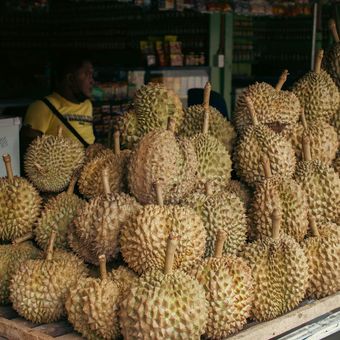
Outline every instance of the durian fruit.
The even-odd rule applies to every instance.
[[[334,19],[330,19],[329,23],[329,27],[331,31],[332,35],[334,39],[334,43],[330,50],[326,53],[324,58],[323,61],[322,66],[332,78],[335,83],[340,90],[340,39],[337,30],[336,24]]]
[[[62,129],[59,129],[58,136],[44,135],[41,137],[37,137],[30,145],[25,155],[24,168],[28,177],[39,191],[48,192],[60,192],[66,189],[74,172],[78,170],[83,164],[85,157],[84,147],[78,142],[62,136]]]
[[[29,260],[23,263],[12,278],[10,288],[10,299],[13,303],[13,307],[21,316],[30,321],[37,323],[47,323],[56,321],[65,315],[65,308],[64,306],[68,290],[77,283],[79,279],[87,274],[87,269],[81,260],[74,255],[63,251],[53,251],[53,246],[56,234],[53,230],[48,247],[46,258],[42,260]]]
[[[186,195],[192,191],[195,185],[198,165],[194,147],[189,140],[181,139],[177,139],[174,134],[174,121],[169,118],[168,130],[156,130],[144,135],[136,147],[132,154],[129,166],[128,179],[130,191],[137,199],[141,204],[152,204],[157,202],[156,196],[154,188],[154,183],[159,181],[162,183],[164,203],[177,203]]]
[[[331,164],[335,157],[339,145],[337,132],[335,131],[334,127],[327,123],[323,121],[314,121],[307,123],[302,109],[301,116],[301,124],[296,124],[291,132],[286,136],[292,143],[297,159],[300,160],[302,159],[302,137],[304,133],[308,134],[310,138],[310,146],[313,159],[317,159],[322,161],[327,164]]]
[[[177,241],[171,235],[167,243],[166,259],[163,271],[157,269],[146,272],[132,287],[126,298],[122,301],[120,311],[120,322],[122,333],[124,339],[174,340],[185,339],[199,340],[205,329],[208,315],[208,305],[205,296],[204,288],[194,279],[182,271],[174,269],[175,254]]]
[[[200,112],[204,114],[203,128],[201,132],[190,138],[191,141],[194,146],[198,162],[198,175],[203,182],[205,182],[216,179],[229,180],[231,175],[231,163],[230,154],[219,140],[208,133],[209,129],[210,111],[209,102],[211,86],[208,82],[204,89],[204,95],[203,110]]]
[[[299,162],[296,169],[295,178],[296,181],[306,193],[311,216],[314,217],[317,224],[321,224],[324,222],[330,222],[339,223],[340,219],[340,180],[339,175],[335,172],[333,168],[319,160],[312,160],[310,148],[310,140],[309,136],[305,135],[303,137],[303,145],[304,161]]]
[[[38,217],[40,212],[41,200],[37,191],[26,179],[19,177],[13,175],[11,164],[11,159],[9,155],[4,155],[3,159],[6,167],[7,177],[0,178],[0,240],[5,240],[9,241],[22,236],[27,233],[32,231],[33,226]]]
[[[217,232],[219,230],[226,232],[226,240],[224,244],[223,254],[237,254],[243,247],[247,238],[247,222],[245,209],[241,199],[236,194],[226,191],[213,194],[209,183],[206,183],[206,193],[195,193],[189,196],[184,202],[185,204],[194,209],[201,218],[207,233],[205,257],[213,255]]]
[[[98,143],[95,143],[88,146],[85,151],[85,163],[86,163],[92,160],[99,155],[102,151],[107,150],[107,147],[102,144]]]
[[[309,281],[307,289],[306,296],[318,299],[331,295],[340,290],[340,230],[339,225],[332,223],[327,223],[317,226],[313,217],[310,217],[310,225],[312,232],[312,236],[306,239],[302,244],[308,261],[309,275]]]
[[[235,166],[237,173],[241,179],[251,186],[255,186],[257,182],[261,181],[265,179],[264,172],[261,166],[261,160],[264,154],[269,158],[273,175],[285,176],[287,178],[291,178],[294,172],[296,160],[292,146],[284,137],[274,132],[266,126],[258,122],[254,107],[250,98],[246,97],[249,113],[252,119],[253,126],[250,126],[240,138],[234,152]]]
[[[206,233],[203,223],[199,215],[193,209],[183,206],[162,206],[163,199],[161,185],[157,183],[156,188],[159,205],[147,205],[138,210],[126,223],[122,228],[120,240],[121,252],[125,261],[131,269],[140,274],[150,269],[160,269],[164,267],[165,256],[163,249],[165,249],[169,233],[181,236],[175,258],[174,268],[184,270],[190,267],[193,262],[199,259],[203,256],[205,251]]]
[[[262,162],[266,178],[256,186],[250,211],[250,215],[252,219],[252,224],[256,238],[270,237],[272,233],[272,212],[275,207],[279,209],[282,213],[280,232],[290,236],[298,242],[302,241],[307,232],[308,224],[308,206],[306,194],[299,185],[292,179],[288,179],[281,176],[272,176],[270,163],[268,157],[264,156]]]
[[[304,297],[308,281],[308,266],[306,257],[300,245],[291,237],[280,233],[280,221],[281,217],[277,209],[273,210],[273,232],[272,237],[266,237],[249,244],[245,249],[243,253],[243,257],[252,269],[252,275],[254,283],[254,299],[252,309],[253,318],[261,322],[273,319],[289,311],[297,306]]]
[[[162,129],[166,129],[169,118],[174,119],[174,129],[176,133],[183,121],[183,115],[184,117],[182,102],[176,93],[171,90],[166,88],[163,84],[149,83],[141,87],[135,94],[133,105],[133,109],[127,112],[122,118],[119,123],[120,129],[122,133],[122,145],[126,148],[132,149],[142,136],[154,130]]]
[[[309,72],[296,82],[293,87],[293,91],[300,101],[305,113],[307,122],[310,122],[324,120],[322,121],[330,122],[338,110],[340,99],[339,91],[336,85],[328,73],[320,68],[323,57],[323,50],[319,50],[316,58],[314,70]]]
[[[19,268],[21,264],[25,261],[29,259],[35,259],[41,256],[41,252],[30,242],[26,240],[31,238],[32,234],[29,234],[14,240],[12,244],[8,244],[0,245],[0,305],[9,303],[9,289],[10,281],[12,277]]]
[[[333,162],[333,167],[338,174],[340,178],[340,150],[337,154],[337,156]]]
[[[137,282],[138,278],[138,277],[133,271],[129,269],[124,266],[120,266],[117,268],[112,270],[109,274],[110,279],[119,282],[121,293],[120,293],[122,297],[125,297],[129,292],[132,285]]]
[[[216,239],[215,250],[213,257],[205,258],[191,273],[204,288],[206,293],[206,297],[209,304],[208,320],[205,333],[209,339],[224,339],[228,336],[237,332],[242,329],[250,315],[253,298],[253,285],[250,268],[243,259],[235,256],[223,256],[223,244],[227,236],[224,232],[220,230],[217,235]]]
[[[126,223],[127,219],[138,210],[140,206],[133,197],[123,193],[119,194],[111,193],[109,181],[108,169],[107,168],[102,171],[102,184],[105,194],[94,198],[84,205],[73,221],[75,229],[76,236],[85,248],[89,250],[88,254],[94,254],[96,258],[84,258],[88,261],[96,265],[97,257],[102,254],[106,255],[107,260],[110,261],[118,254],[118,248],[119,236],[122,225]],[[78,254],[82,257],[82,252]]]
[[[101,172],[103,168],[109,168],[110,191],[117,193],[124,191],[126,187],[126,180],[127,166],[131,153],[129,150],[120,150],[120,134],[118,130],[114,134],[114,152],[108,149],[101,152],[84,166],[79,177],[78,184],[80,193],[87,198],[93,198],[104,193],[103,190]]]
[[[52,230],[57,231],[57,236],[55,242],[55,248],[69,249],[67,238],[69,227],[74,218],[77,214],[78,210],[84,206],[86,202],[73,193],[74,188],[76,181],[76,177],[74,176],[70,183],[67,191],[49,199],[45,205],[41,215],[37,222],[34,230],[35,238],[40,248],[44,249],[47,247]]]
[[[340,105],[339,108],[337,111],[337,112],[333,118],[332,122],[331,123],[332,125],[335,129],[338,135],[338,139],[340,143]]]
[[[236,136],[233,126],[223,116],[215,107],[209,106],[210,122],[209,133],[221,142],[229,152],[231,152],[233,143]],[[186,137],[191,137],[196,134],[201,132],[204,124],[204,115],[205,105],[204,101],[202,105],[193,105],[184,110],[184,120],[180,128],[180,134]],[[209,102],[209,97],[204,97],[205,101]],[[208,82],[205,86],[211,86]],[[210,97],[210,91],[209,94]]]
[[[288,70],[284,70],[274,88],[270,85],[264,82],[251,85],[243,91],[236,104],[234,116],[234,122],[237,129],[240,134],[244,133],[248,127],[252,126],[252,120],[249,115],[247,102],[246,99],[247,97],[251,99],[253,103],[258,121],[258,122],[267,126],[275,132],[290,131],[297,121],[298,121],[300,108],[300,103],[297,97],[290,91],[281,91],[283,84],[286,82],[288,74]]]

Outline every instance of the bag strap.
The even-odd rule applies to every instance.
[[[68,121],[55,107],[47,98],[44,98],[40,100],[46,104],[46,105],[52,112],[68,129],[84,146],[85,147],[89,146],[89,145],[80,135],[75,129]]]

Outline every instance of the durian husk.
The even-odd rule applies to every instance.
[[[78,142],[61,136],[44,135],[41,137],[37,137],[30,145],[25,155],[24,168],[28,177],[39,191],[48,192],[61,192],[67,187],[73,175],[83,164],[85,157],[84,147]]]
[[[231,152],[232,148],[236,135],[235,131],[233,127],[222,115],[215,107],[209,106],[210,122],[209,133],[222,143],[229,152]],[[196,134],[201,132],[203,124],[204,116],[204,110],[205,110],[203,105],[194,105],[187,108],[184,112],[184,120],[180,128],[179,134],[188,137],[192,137]]]
[[[27,260],[31,259],[35,259],[41,256],[41,253],[30,241],[17,244],[10,244],[0,245],[0,305],[4,304],[8,304],[10,302],[9,297],[10,292],[9,291],[10,281],[16,271],[20,268],[21,264]]]
[[[334,169],[336,173],[340,176],[340,151],[339,153],[338,151],[337,156],[333,162],[333,164],[332,164]]]
[[[107,147],[102,144],[98,143],[95,143],[88,146],[85,151],[85,163],[87,163],[95,158],[102,152],[108,149],[107,148]]]
[[[118,120],[118,124],[119,130],[121,133],[121,144],[122,148],[129,149],[133,149],[134,147],[138,142],[142,136],[142,132],[139,129],[137,116],[135,112],[136,111],[130,110],[126,112],[125,112],[122,117]]]
[[[138,278],[138,276],[131,270],[126,267],[122,266],[117,267],[119,268],[114,269],[108,274],[110,278],[111,279],[115,281],[119,284],[121,292],[121,298],[123,298],[129,293],[131,286],[137,282]]]
[[[175,258],[174,269],[180,268],[184,270],[190,267],[193,262],[203,257],[205,251],[206,233],[202,220],[193,210],[187,207],[175,206],[165,206],[147,205],[138,210],[127,222],[122,228],[120,241],[121,251],[125,261],[131,269],[140,274],[151,269],[163,269],[165,258],[164,250],[166,246],[169,233],[181,236],[179,241]]]
[[[33,226],[40,214],[41,199],[36,189],[26,179],[15,176],[11,182],[6,178],[0,178],[0,240],[5,240],[9,241],[22,236],[32,231]]]

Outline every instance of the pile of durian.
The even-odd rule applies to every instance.
[[[132,107],[119,124],[114,136],[113,150],[97,143],[86,150],[78,143],[59,135],[38,137],[30,146],[25,157],[26,179],[13,176],[9,154],[3,156],[8,175],[0,180],[0,303],[12,303],[14,309],[27,320],[38,323],[49,323],[65,318],[87,339],[115,339],[121,336],[127,339],[198,339],[203,335],[210,339],[223,339],[241,330],[251,319],[260,322],[273,319],[295,308],[305,299],[318,299],[331,295],[340,290],[340,182],[336,156],[339,151],[339,136],[337,131],[340,108],[339,89],[329,73],[321,68],[323,55],[320,50],[314,68],[294,85],[292,91],[282,90],[289,71],[283,71],[276,87],[263,83],[256,83],[246,88],[237,102],[232,124],[217,110],[209,105],[211,85],[207,82],[201,104],[184,109],[178,96],[159,84],[146,84],[137,93]]]

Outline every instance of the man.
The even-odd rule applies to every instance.
[[[55,66],[55,84],[53,93],[42,100],[38,100],[31,104],[28,109],[24,120],[24,124],[21,135],[23,147],[25,148],[34,138],[43,134],[57,135],[59,127],[63,126],[63,136],[77,140],[86,146],[88,144],[93,144],[95,139],[93,131],[92,121],[93,117],[93,108],[90,100],[93,84],[93,67],[90,61],[85,58],[72,56],[60,61]]]

